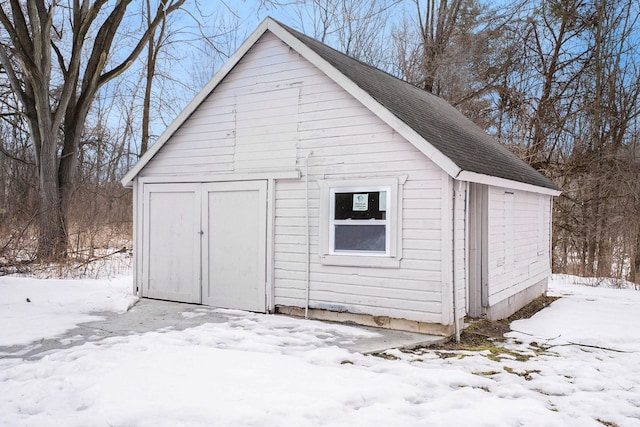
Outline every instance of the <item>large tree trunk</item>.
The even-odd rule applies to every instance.
[[[55,180],[41,179],[40,186],[39,230],[37,256],[40,261],[50,261],[57,260],[63,257],[65,253],[67,245],[67,234],[65,230],[64,221],[60,213],[60,206],[58,194],[58,188]]]
[[[59,204],[58,209],[63,227],[60,232],[65,244],[65,249],[68,241],[70,218],[70,209],[78,171],[79,161],[79,152],[81,137],[81,126],[77,123],[85,123],[86,116],[80,119],[69,119],[77,116],[68,113],[65,117],[64,138],[63,147],[56,176],[55,177],[58,187]]]
[[[57,134],[51,131],[47,132],[48,123],[39,123],[42,137],[40,139],[40,154],[38,158],[39,192],[39,208],[38,212],[39,230],[37,256],[40,261],[51,261],[59,259],[64,256],[67,245],[67,236],[64,224],[64,219],[60,211],[60,197],[57,177],[58,173],[58,162],[56,148]]]

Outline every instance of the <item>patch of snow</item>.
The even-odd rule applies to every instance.
[[[182,318],[189,319],[203,316],[207,313],[201,312],[193,311],[191,312],[183,312],[180,314],[184,317]]]
[[[138,299],[132,295],[132,276],[121,276],[111,279],[85,279],[79,280],[41,279],[0,276],[0,317],[2,326],[0,330],[0,346],[23,345],[46,338],[56,337],[84,322],[101,319],[102,317],[90,313],[111,311],[119,313],[127,311]]]
[[[535,341],[557,345],[573,343],[610,348],[615,350],[640,352],[640,329],[634,325],[640,325],[640,292],[629,289],[615,289],[587,286],[576,286],[575,283],[586,283],[576,280],[575,276],[556,276],[551,279],[549,286],[549,295],[561,296],[562,298],[554,302],[547,308],[534,315],[532,319],[514,321],[510,327],[515,331],[510,336],[526,342]]]
[[[595,287],[617,289],[625,289],[640,290],[640,285],[623,279],[612,278],[608,277],[584,277],[562,274],[555,274],[550,277],[549,284],[550,288],[553,288],[557,286],[580,285]]]

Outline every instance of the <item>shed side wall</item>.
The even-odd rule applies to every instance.
[[[537,194],[494,187],[489,187],[489,233],[488,240],[489,255],[488,262],[489,266],[488,302],[491,307],[547,279],[550,274],[550,258],[549,249],[551,196]]]

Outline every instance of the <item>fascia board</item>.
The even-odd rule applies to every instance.
[[[454,179],[465,181],[510,189],[519,190],[553,196],[558,196],[563,192],[561,191],[533,185],[511,180],[467,171],[461,171]]]

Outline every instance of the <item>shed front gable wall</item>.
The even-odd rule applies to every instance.
[[[451,257],[443,257],[443,245],[450,249],[451,216],[442,214],[444,205],[450,207],[450,178],[445,172],[341,87],[273,35],[267,31],[140,172],[143,181],[176,177],[198,180],[209,175],[224,175],[299,170],[304,174],[308,169],[310,230],[310,281],[309,306],[316,309],[391,317],[438,324],[448,324],[451,316],[447,312],[450,301],[450,270]],[[401,244],[397,267],[392,268],[327,265],[320,260],[320,206],[328,201],[321,199],[320,184],[325,181],[360,180],[367,179],[395,179],[402,183],[399,207],[402,219],[398,233]],[[273,254],[273,293],[269,306],[305,307],[306,294],[306,204],[304,179],[278,179],[273,181],[274,199]]]

